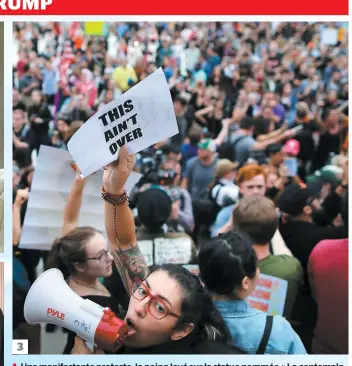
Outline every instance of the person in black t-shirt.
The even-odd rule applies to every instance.
[[[300,151],[298,155],[299,162],[299,166],[298,170],[300,178],[304,181],[306,176],[309,169],[308,164],[313,158],[315,153],[315,148],[314,133],[319,132],[319,127],[317,123],[311,116],[308,105],[304,101],[297,104],[296,118],[293,127],[303,126],[303,129],[294,137],[300,144]]]

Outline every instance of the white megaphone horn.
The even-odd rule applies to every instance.
[[[83,299],[72,290],[67,284],[61,271],[57,269],[49,269],[40,275],[31,287],[27,295],[24,306],[24,316],[28,324],[49,323],[54,324],[70,330],[85,340],[90,349],[96,346],[104,350],[114,352],[121,346],[119,342],[120,338],[128,333],[128,328],[125,322],[118,318],[109,308],[105,308],[87,299]]]

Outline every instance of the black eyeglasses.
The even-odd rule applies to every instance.
[[[109,250],[111,249],[108,249],[104,251],[98,256],[96,257],[92,257],[86,258],[78,261],[76,262],[81,262],[89,260],[98,260],[103,263],[103,262],[107,261],[108,258],[111,251]]]

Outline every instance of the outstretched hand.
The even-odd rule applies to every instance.
[[[120,148],[118,160],[104,167],[103,183],[104,188],[107,193],[114,195],[122,195],[124,192],[124,187],[129,176],[135,166],[136,158],[135,154],[129,155],[127,145]]]

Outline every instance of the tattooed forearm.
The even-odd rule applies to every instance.
[[[133,247],[125,250],[121,250],[117,252],[118,257],[132,283],[137,279],[144,281],[143,280],[147,277],[149,273],[149,269],[145,261],[144,257],[140,251],[138,245]]]

